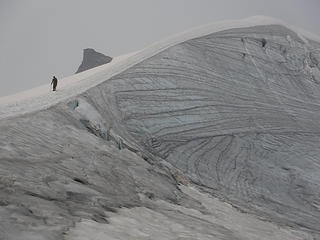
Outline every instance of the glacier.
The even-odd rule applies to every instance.
[[[320,100],[320,41],[318,37],[295,28],[278,20],[262,17],[254,17],[240,21],[229,21],[205,26],[188,31],[152,45],[138,52],[115,58],[109,63],[60,80],[58,92],[52,93],[44,86],[0,99],[0,239],[320,239],[320,134],[319,130]]]

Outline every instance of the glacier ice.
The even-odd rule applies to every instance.
[[[239,24],[210,28],[201,28],[155,45],[125,58],[71,77],[56,96],[25,94],[26,101],[11,102],[0,105],[0,239],[95,239],[99,237],[109,239],[245,239],[319,239],[320,235],[320,152],[319,148],[320,78],[320,42],[307,36],[303,36],[286,25],[263,19],[262,24]],[[77,91],[71,90],[75,84],[80,84]],[[56,98],[49,104],[47,98]],[[103,132],[110,137],[104,139]]]

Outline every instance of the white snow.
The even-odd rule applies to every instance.
[[[13,95],[0,98],[0,119],[48,108],[62,101],[73,97],[89,89],[140,62],[172,46],[190,39],[202,36],[219,31],[234,28],[250,27],[251,26],[276,24],[283,25],[296,32],[306,41],[302,36],[316,41],[320,41],[320,37],[287,24],[279,20],[268,17],[260,16],[256,16],[241,20],[232,20],[219,22],[195,28],[176,35],[167,39],[157,42],[150,46],[138,52],[114,58],[112,62],[59,80],[58,88],[58,92],[52,92],[49,84],[51,79],[48,79],[48,85],[42,86],[19,93]]]
[[[75,111],[79,113],[82,118],[86,120],[89,120],[91,124],[98,129],[100,129],[106,131],[107,129],[106,124],[103,118],[99,112],[91,105],[83,99],[81,98],[79,99],[77,99],[79,104],[79,106],[75,108]]]

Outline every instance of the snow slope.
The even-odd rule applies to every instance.
[[[55,93],[49,92],[49,85],[0,99],[0,239],[213,239],[320,239],[320,174],[320,133],[319,128],[320,92],[319,83],[320,43],[312,35],[296,33],[294,29],[276,20],[263,17],[255,17],[240,21],[231,21],[198,28],[157,43],[139,52],[116,58],[109,64],[60,80],[59,91]]]
[[[247,27],[253,26],[277,24],[282,25],[298,33],[300,37],[307,41],[305,38],[320,42],[320,37],[313,34],[289,25],[282,21],[268,17],[262,16],[255,16],[242,20],[233,20],[218,22],[189,30],[169,38],[156,43],[138,52],[114,58],[111,64],[107,64],[84,72],[79,74],[64,78],[59,80],[59,87],[60,91],[55,95],[51,95],[49,84],[9,96],[1,97],[0,100],[0,118],[18,115],[47,108],[60,102],[75,96],[121,72],[150,57],[172,46],[180,43],[184,41],[227,29]],[[51,82],[49,78],[47,82]]]
[[[100,112],[105,111],[103,119],[108,119],[109,126],[127,141],[139,147],[143,153],[153,154],[151,158],[160,162],[169,163],[198,185],[212,189],[213,193],[267,216],[276,222],[319,231],[320,205],[319,151],[320,135],[319,123],[320,111],[320,57],[320,47],[318,42],[307,42],[294,32],[281,25],[263,25],[243,28],[234,28],[191,39],[171,47],[139,63],[82,94],[79,98],[91,103]]]

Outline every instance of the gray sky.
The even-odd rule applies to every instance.
[[[221,20],[240,19],[255,15],[265,15],[281,19],[288,23],[320,35],[319,18],[320,0],[85,0],[0,0],[0,92],[0,96],[3,96],[48,83],[48,90],[53,74],[59,78],[74,74],[82,60],[82,49],[89,47],[110,56],[115,56],[139,50],[154,42],[193,27]]]

